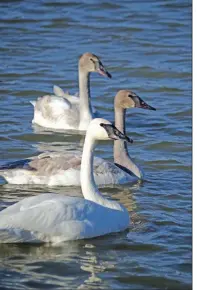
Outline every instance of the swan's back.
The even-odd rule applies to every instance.
[[[66,99],[67,98],[56,96],[51,95],[48,95],[41,97],[33,104],[34,106],[34,118],[32,122],[44,127],[60,129],[74,129],[78,128],[79,122],[79,105],[77,104],[73,104]]]
[[[53,96],[49,95],[45,95],[45,96],[38,98],[38,99],[35,104],[35,110],[42,112],[43,116],[46,118],[48,118],[52,116],[53,113],[56,116],[60,115],[65,112],[63,111],[70,109],[71,105],[67,100],[62,97]],[[55,111],[54,109],[55,107]]]

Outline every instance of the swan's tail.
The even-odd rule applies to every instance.
[[[36,101],[30,101],[30,102],[35,108]]]

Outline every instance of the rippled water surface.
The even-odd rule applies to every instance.
[[[77,61],[80,54],[89,51],[99,55],[113,76],[111,80],[105,79],[95,74],[91,76],[92,102],[104,117],[113,121],[113,98],[118,90],[124,88],[132,89],[147,102],[157,108],[156,112],[137,109],[130,109],[127,113],[127,131],[134,141],[129,150],[134,159],[144,170],[146,179],[142,184],[138,183],[120,187],[101,189],[105,194],[118,200],[129,209],[131,220],[130,228],[126,232],[90,240],[68,243],[57,246],[0,245],[0,289],[191,289],[191,115],[192,111],[191,98],[191,1],[187,0],[129,1],[66,0],[12,1],[0,1],[0,27],[1,34],[0,57],[0,157],[1,163],[38,154],[38,152],[53,149],[74,150],[76,146],[82,147],[82,137],[66,132],[55,133],[32,127],[33,108],[29,102],[46,93],[50,93],[54,84],[74,93],[78,91]],[[55,192],[68,195],[78,195],[80,188],[43,188],[28,186],[9,186],[1,178],[0,195],[0,205],[1,209],[26,196],[35,195],[42,192]],[[111,142],[100,143],[97,149],[97,155],[112,160],[113,155]]]

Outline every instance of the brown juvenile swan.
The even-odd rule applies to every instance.
[[[81,153],[76,152],[72,153],[64,152],[66,153],[50,152],[48,153],[44,153],[32,158],[7,164],[0,167],[0,173],[9,183],[16,184],[43,184],[51,186],[57,185],[61,186],[80,185],[80,177]],[[114,163],[110,162],[98,157],[94,157],[94,177],[97,185],[118,184],[133,181],[136,177],[141,178],[143,177],[140,169],[134,163],[129,156],[125,142],[121,140],[116,140],[114,143]],[[120,90],[117,94],[114,101],[115,117],[115,125],[121,132],[125,133],[125,115],[126,109],[135,107],[152,110],[156,110],[147,104],[133,92],[128,90]]]
[[[79,86],[79,98],[68,96],[68,98],[65,96],[57,96],[46,95],[42,97],[38,98],[36,102],[31,101],[34,107],[34,118],[32,122],[41,126],[54,129],[70,129],[86,131],[90,122],[94,117],[90,101],[90,72],[96,72],[107,77],[111,78],[110,74],[105,68],[100,59],[95,55],[91,53],[85,53],[80,57],[78,66]],[[54,87],[54,92],[58,91],[58,87]]]

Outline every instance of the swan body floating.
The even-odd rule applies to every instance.
[[[126,135],[122,133],[113,125],[105,119],[98,118],[91,121],[86,134],[82,156],[80,177],[81,181],[81,187],[84,198],[71,197],[55,194],[43,194],[26,198],[8,207],[0,212],[0,243],[39,242],[46,242],[57,243],[65,241],[72,240],[91,238],[125,230],[129,225],[130,218],[127,209],[122,205],[115,201],[109,200],[103,197],[96,186],[93,174],[93,154],[96,143],[96,140],[120,139],[132,142]]]
[[[46,95],[42,97],[38,98],[36,102],[32,101],[31,102],[34,107],[34,117],[32,123],[48,128],[55,129],[60,129],[64,130],[71,129],[77,130],[86,131],[88,126],[90,122],[95,116],[91,106],[90,99],[90,84],[89,86],[91,72],[97,72],[102,75],[111,78],[110,74],[105,68],[100,60],[96,55],[89,53],[85,53],[80,57],[78,66],[79,82],[79,99],[75,96],[66,95],[59,87],[55,86],[54,91],[55,95]]]
[[[36,184],[52,186],[80,186],[80,176],[81,156],[81,152],[71,153],[46,152],[35,157],[6,164],[0,167],[0,174],[11,184]],[[139,167],[135,164],[129,155],[126,142],[122,140],[116,140],[114,143],[114,163],[98,157],[94,157],[94,177],[97,185],[122,184],[128,182],[133,182],[136,178],[143,179],[143,174]],[[122,90],[117,93],[114,100],[115,120],[115,125],[121,132],[125,133],[125,117],[126,109],[135,107],[154,110],[154,108],[145,103],[141,98],[131,91],[127,90]]]

